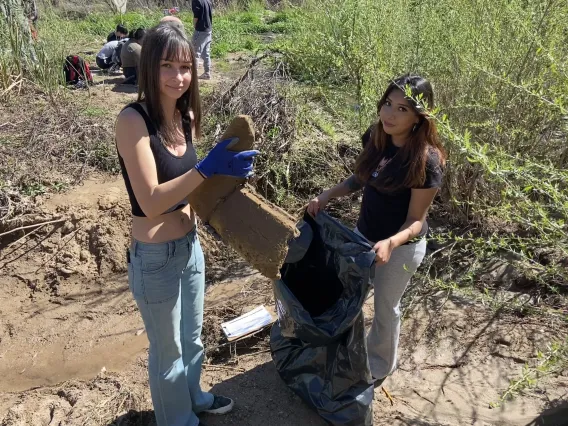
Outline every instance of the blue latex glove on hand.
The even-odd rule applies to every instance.
[[[246,178],[252,176],[253,172],[253,163],[254,159],[260,152],[256,150],[249,150],[240,152],[236,152],[228,150],[228,146],[232,143],[238,141],[238,138],[232,138],[223,140],[216,144],[203,160],[200,161],[195,167],[206,179],[216,174],[242,178]]]

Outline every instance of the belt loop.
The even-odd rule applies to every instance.
[[[138,243],[139,242],[135,239],[133,239],[133,243],[132,245],[133,249],[133,253],[134,257],[137,257]]]
[[[175,256],[176,247],[176,243],[175,241],[171,241],[168,243],[169,247],[169,256],[171,257]]]

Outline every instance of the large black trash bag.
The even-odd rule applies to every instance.
[[[319,213],[315,219],[306,214],[303,222],[299,223],[300,236],[290,243],[289,252],[281,271],[282,279],[274,282],[274,290],[279,321],[272,328],[270,343],[272,357],[279,374],[286,384],[331,425],[354,426],[373,425],[372,414],[373,389],[368,361],[362,307],[372,284],[375,256],[368,242],[325,213]]]

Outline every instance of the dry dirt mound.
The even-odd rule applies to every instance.
[[[15,275],[28,284],[33,292],[49,290],[55,294],[59,293],[59,280],[73,276],[90,278],[105,277],[111,274],[125,271],[125,251],[129,241],[129,227],[130,217],[128,201],[115,181],[103,183],[95,181],[87,181],[71,193],[55,196],[44,203],[41,216],[28,217],[24,223],[28,226],[32,223],[40,224],[31,233],[6,245],[2,251],[0,266],[4,274]],[[36,265],[36,269],[29,268]],[[12,235],[19,236],[16,232]]]

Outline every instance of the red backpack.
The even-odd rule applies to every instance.
[[[81,80],[92,84],[93,80],[89,65],[84,59],[77,55],[71,55],[66,58],[64,67],[65,79],[66,83],[71,84],[76,84]]]

